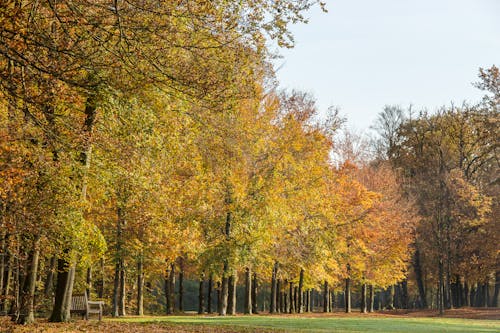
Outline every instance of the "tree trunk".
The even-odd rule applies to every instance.
[[[171,266],[169,276],[169,300],[170,298],[169,304],[170,308],[168,313],[173,314],[175,311],[175,264],[173,261],[170,266]]]
[[[289,280],[285,279],[283,285],[283,303],[284,307],[282,311],[282,313],[289,313],[289,306],[288,297],[288,293],[286,292],[289,285],[288,281]]]
[[[124,263],[123,259],[121,259],[120,272],[120,278],[119,299],[119,315],[122,316],[126,316],[126,292],[125,287],[126,289],[125,278],[125,270]]]
[[[92,268],[90,267],[87,268],[86,277],[86,291],[87,299],[91,299],[92,281]]]
[[[228,286],[228,308],[227,312],[231,315],[235,315],[236,313],[236,291],[237,283],[236,278],[237,280],[236,274],[234,271],[233,274],[229,277]]]
[[[33,248],[32,252],[30,256],[29,269],[26,276],[22,292],[21,298],[20,310],[19,312],[20,314],[17,320],[17,324],[27,324],[34,323],[35,320],[34,315],[34,301],[36,285],[36,281],[38,270],[38,265],[40,249],[39,250],[40,241],[40,237],[36,235],[36,238],[33,244]]]
[[[299,312],[298,307],[298,301],[299,297],[298,292],[298,286],[294,286],[293,298],[294,300],[294,312],[298,313]]]
[[[205,276],[203,272],[200,277],[199,283],[199,287],[198,310],[198,314],[203,314],[205,311],[204,304],[205,300],[204,293],[204,282]]]
[[[350,278],[346,278],[345,281],[345,311],[346,313],[350,313],[351,311],[351,282]]]
[[[271,288],[270,312],[271,313],[276,313],[277,311],[277,297],[279,292],[278,289],[277,284],[277,280],[278,262],[275,262],[272,273]]]
[[[303,313],[303,289],[304,273],[304,269],[302,269],[300,270],[299,281],[298,292],[299,296],[297,310],[298,313]]]
[[[281,279],[277,279],[276,282],[276,312],[280,313],[283,312],[282,303],[281,283]]]
[[[482,287],[483,298],[482,307],[488,307],[489,303],[489,286],[488,282],[485,282]]]
[[[251,276],[250,269],[247,267],[245,271],[245,285],[244,306],[244,313],[247,314],[252,314],[252,295]]]
[[[366,302],[367,294],[367,287],[366,283],[363,283],[361,289],[361,304],[360,309],[361,313],[367,313],[367,306]]]
[[[409,307],[409,299],[408,286],[408,282],[406,278],[401,282],[401,292],[402,290],[401,299],[402,299],[401,306],[404,309],[408,309]]]
[[[373,285],[370,285],[369,288],[369,299],[368,310],[370,313],[374,312],[374,289]]]
[[[57,260],[58,270],[56,282],[55,295],[54,305],[52,313],[49,319],[50,322],[66,322],[70,320],[69,313],[69,308],[67,307],[66,298],[68,292],[67,289],[69,284],[70,274],[71,268],[69,262],[63,258],[60,258]]]
[[[221,282],[218,281],[217,284],[217,311],[221,316],[222,314],[222,289]]]
[[[7,314],[8,300],[12,282],[14,259],[8,250],[8,247],[6,247],[4,261],[6,265],[4,269],[3,287],[0,291],[0,315]]]
[[[251,284],[252,289],[251,294],[252,313],[255,314],[259,313],[258,312],[258,308],[257,297],[258,293],[257,274],[255,273],[253,273],[253,280]]]
[[[101,273],[99,286],[98,293],[98,298],[102,299],[104,295],[105,281],[105,267],[104,258],[101,257],[100,260],[100,275]]]
[[[141,256],[138,260],[137,265],[137,306],[136,315],[141,316],[144,314],[143,305],[143,288],[144,284],[143,261]]]
[[[179,261],[179,291],[178,298],[179,312],[184,312],[184,259],[181,257]],[[211,284],[209,287],[209,292],[208,301],[211,302],[211,294],[210,296],[211,290]],[[211,313],[211,305],[208,305],[209,313]],[[211,283],[211,275],[210,278],[210,282],[208,283]]]
[[[415,276],[418,288],[420,303],[419,301],[420,306],[424,309],[428,307],[426,297],[423,279],[422,266],[421,268],[420,258],[420,254],[418,248],[417,248],[414,255],[413,266],[415,274]]]
[[[306,294],[306,312],[312,312],[311,309],[312,309],[311,302],[311,291],[312,293],[311,289],[307,289]]]
[[[51,295],[53,287],[53,283],[54,275],[56,267],[57,259],[54,255],[50,259],[49,263],[49,267],[48,267],[46,279],[44,285],[44,294],[47,298]]]
[[[443,268],[444,270],[442,259],[439,259],[438,268],[438,305],[439,315],[443,315],[444,313],[444,273]]]
[[[113,317],[118,317],[119,315],[119,298],[120,278],[120,261],[117,261],[115,265],[115,269],[113,295],[113,306],[112,313]]]
[[[5,273],[6,271],[8,258],[7,253],[7,245],[8,235],[4,232],[2,232],[1,236],[0,257],[0,304],[4,302],[2,297],[4,288],[5,278]]]
[[[228,304],[229,289],[228,282],[228,276],[227,278],[228,270],[228,264],[225,262],[224,264],[222,281],[221,285],[220,304],[220,309],[219,313],[221,316],[225,316],[227,314]]]
[[[288,298],[289,306],[289,313],[293,313],[295,312],[294,301],[294,291],[293,282],[289,282],[289,300]]]
[[[210,273],[209,276],[208,284],[207,297],[207,311],[210,315],[211,314],[213,313],[212,306],[213,283],[213,273]]]
[[[329,289],[328,282],[324,280],[323,300],[323,312],[329,312],[329,308],[328,306],[329,302],[328,301],[329,293]]]

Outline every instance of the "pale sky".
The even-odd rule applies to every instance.
[[[311,21],[306,25],[302,24],[291,27],[297,44],[294,49],[279,51],[283,58],[276,61],[278,79],[282,88],[294,88],[310,92],[316,97],[319,109],[323,111],[332,105],[340,107],[341,113],[347,117],[349,126],[363,131],[371,125],[377,114],[387,104],[398,104],[405,107],[411,104],[433,110],[452,101],[458,104],[465,100],[473,102],[479,100],[483,94],[471,84],[477,81],[478,67],[500,66],[500,0],[326,0],[328,13],[322,13],[318,8],[306,14]]]

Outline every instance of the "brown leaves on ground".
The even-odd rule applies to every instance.
[[[17,325],[11,322],[9,317],[0,317],[0,333],[80,333],[84,332],[89,333],[100,332],[111,333],[115,332],[124,333],[232,333],[236,332],[234,328],[221,326],[207,325],[172,324],[167,322],[157,323],[138,323],[86,321],[80,320],[68,323],[50,323],[45,320],[41,320],[35,324],[31,325]],[[238,327],[238,333],[243,332],[253,332],[260,333],[275,332],[278,330],[267,330],[256,328],[252,328]]]

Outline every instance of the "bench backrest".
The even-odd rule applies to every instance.
[[[87,310],[88,304],[86,294],[81,294],[83,295],[72,295],[71,304],[71,310],[78,311],[80,311]]]

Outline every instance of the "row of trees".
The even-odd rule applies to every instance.
[[[222,315],[235,312],[237,280],[245,280],[245,312],[256,310],[257,284],[270,281],[270,311],[303,311],[311,304],[310,289],[323,289],[325,311],[330,310],[333,291],[344,290],[347,311],[350,307],[350,289],[359,287],[372,304],[375,290],[388,289],[388,297],[408,293],[408,263],[415,247],[415,274],[418,287],[439,280],[440,299],[451,293],[455,268],[470,270],[469,283],[492,272],[496,252],[493,235],[489,247],[473,246],[482,232],[496,235],[491,199],[481,191],[491,158],[467,179],[447,166],[439,178],[448,191],[446,204],[441,190],[437,201],[420,190],[435,189],[430,177],[422,172],[442,154],[414,154],[405,133],[445,115],[421,117],[398,122],[387,157],[370,162],[359,158],[351,141],[336,138],[343,119],[332,109],[327,118],[319,118],[312,97],[301,92],[276,92],[266,39],[271,37],[284,47],[294,44],[286,24],[305,20],[302,14],[317,1],[157,1],[127,2],[123,1],[8,1],[0,14],[0,241],[0,310],[21,324],[34,321],[36,308],[51,307],[50,321],[68,321],[73,290],[106,299],[115,316],[125,315],[128,308],[143,315],[145,303],[150,311],[161,311],[157,296],[161,293],[168,314],[174,312],[176,282],[182,295],[185,279],[209,281],[208,286],[219,291],[217,311]],[[484,131],[470,143],[495,154],[495,135],[484,141]],[[498,100],[488,100],[482,109],[494,131]],[[482,249],[472,267],[460,255]],[[453,141],[443,129],[441,148]],[[438,258],[440,274],[434,275],[432,258]],[[427,236],[435,224],[438,237]],[[483,83],[489,85],[490,72],[485,72]],[[423,135],[436,141],[436,134]],[[429,151],[437,146],[429,140]],[[498,193],[492,184],[488,191]],[[440,218],[431,218],[439,210]]]

